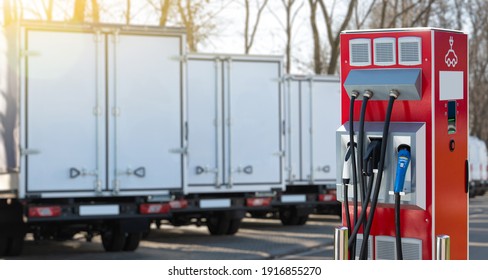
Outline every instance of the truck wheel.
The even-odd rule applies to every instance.
[[[0,257],[5,255],[7,254],[8,244],[8,238],[4,237],[0,237]]]
[[[297,225],[305,225],[308,220],[309,216],[310,215],[301,215],[303,216],[298,216],[298,220]]]
[[[142,237],[142,233],[128,233],[126,237],[125,244],[123,250],[126,251],[134,251],[138,248],[140,241]]]
[[[280,209],[279,214],[280,219],[282,223],[284,226],[297,225],[299,221],[299,217],[297,214],[295,209],[293,208],[287,208],[283,209]]]
[[[9,238],[8,241],[8,247],[6,255],[11,256],[18,256],[22,253],[24,241],[24,236],[22,235],[23,236],[18,236]]]
[[[242,220],[243,219],[237,218],[230,220],[230,224],[227,233],[227,235],[233,235],[237,233],[240,227]]]
[[[209,232],[213,235],[223,235],[228,233],[231,220],[228,216],[223,213],[218,213],[220,214],[214,214],[207,218],[207,224],[206,222]]]
[[[116,252],[120,251],[124,248],[126,239],[124,233],[119,230],[109,230],[102,233],[102,244],[105,251],[110,252]]]

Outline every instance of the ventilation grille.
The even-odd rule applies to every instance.
[[[390,65],[394,65],[396,62],[395,39],[393,38],[379,38],[374,40],[374,59],[375,65],[380,65],[385,66]]]
[[[369,39],[352,39],[354,40],[350,40],[350,65],[353,66],[364,66],[371,65],[371,51],[370,53],[371,48],[371,44]]]
[[[375,240],[376,240],[375,246],[376,252],[376,260],[396,260],[396,250],[395,237],[387,236],[376,236]],[[402,238],[402,244],[403,260],[422,260],[422,244],[421,240],[417,239],[409,238]]]
[[[363,235],[361,234],[357,234],[356,241],[356,250],[355,259],[358,260],[360,260],[359,259],[361,248],[363,241]],[[373,236],[370,236],[368,240],[368,260],[372,260],[372,255],[373,241],[372,243]]]
[[[399,39],[400,60],[400,64],[405,65],[416,65],[421,63],[421,39],[418,37],[405,37]]]
[[[421,260],[422,258],[421,251],[422,253],[422,244],[421,240],[415,239],[411,239],[403,238],[402,241],[402,245],[403,259],[406,260]]]

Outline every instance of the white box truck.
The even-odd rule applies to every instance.
[[[316,76],[283,76],[282,71],[282,57],[270,56],[199,54],[192,54],[186,57],[188,114],[188,183],[182,197],[175,199],[186,206],[172,210],[167,218],[175,225],[185,225],[196,219],[197,223],[204,218],[211,234],[235,234],[245,213],[249,212],[253,217],[262,217],[271,212],[278,213],[283,225],[303,225],[315,209],[337,213],[341,209],[335,195],[335,129],[340,123],[340,86],[338,77]]]
[[[281,193],[285,189],[284,172],[284,125],[282,86],[280,80],[282,73],[282,57],[272,56],[227,55],[209,54],[191,54],[186,57],[188,114],[188,182],[181,201],[185,201],[186,207],[172,210],[170,221],[175,225],[187,224],[193,219],[205,218],[208,229],[213,234],[233,234],[237,232],[243,217],[249,207],[270,208],[270,194]],[[262,199],[263,194],[267,199]]]
[[[184,53],[185,40],[180,30],[110,25],[75,25],[26,22],[6,28],[0,37],[0,116],[0,255],[14,255],[20,253],[25,232],[33,232],[35,238],[65,239],[80,231],[86,231],[89,235],[101,233],[104,248],[108,251],[135,250],[143,232],[148,230],[150,220],[147,201],[169,200],[173,192],[181,192],[185,183],[186,145],[185,124],[184,67],[179,59]]]

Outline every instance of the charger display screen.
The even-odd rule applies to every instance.
[[[455,101],[448,101],[447,108],[448,128],[448,134],[452,134],[456,133],[456,124],[457,102]]]

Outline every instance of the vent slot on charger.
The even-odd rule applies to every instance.
[[[381,66],[388,66],[396,64],[396,55],[395,42],[395,38],[378,38],[374,40],[374,64]]]
[[[402,37],[398,39],[399,51],[399,65],[417,65],[421,64],[421,58],[422,60],[421,51],[421,37]]]
[[[396,260],[396,248],[395,237],[389,236],[375,236],[375,242],[376,260]],[[420,239],[408,238],[402,238],[402,244],[403,260],[422,260],[422,242]]]
[[[363,241],[363,235],[361,234],[357,234],[356,237],[356,250],[355,259],[358,260],[360,260],[359,259],[361,248]],[[374,237],[370,235],[368,241],[368,260],[372,260],[373,258],[372,259],[373,251],[372,253],[373,246],[373,242],[372,240]]]
[[[367,66],[371,65],[371,40],[369,39],[353,39],[349,41],[350,47],[350,65],[353,66]]]

